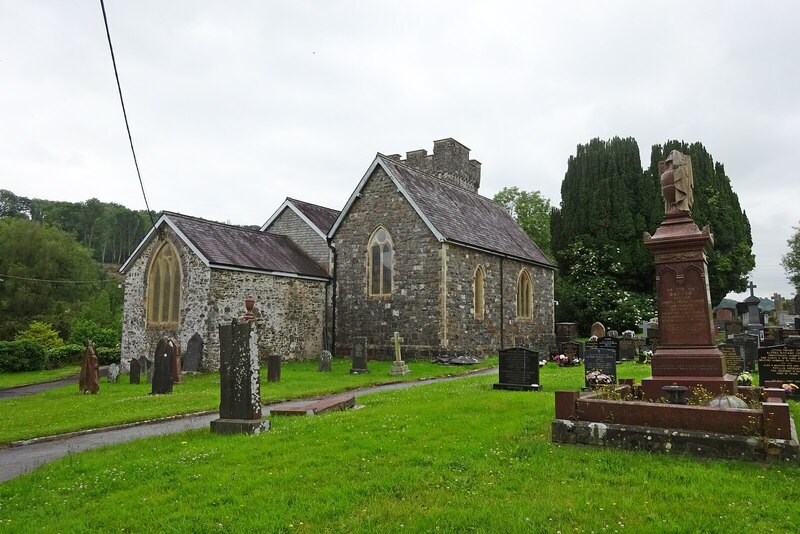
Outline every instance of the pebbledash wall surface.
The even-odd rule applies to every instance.
[[[429,358],[441,352],[452,354],[495,355],[501,347],[523,346],[544,351],[555,343],[553,290],[554,270],[437,240],[381,167],[377,167],[343,220],[333,239],[336,255],[336,354],[349,354],[352,338],[359,336],[367,337],[369,358],[390,359],[394,355],[389,340],[395,330],[404,338],[403,358]],[[394,244],[393,285],[391,296],[369,296],[367,290],[367,244],[373,232],[379,225],[388,231]],[[532,318],[516,318],[517,281],[522,269],[526,269],[531,278],[533,289]],[[484,319],[474,317],[474,294],[475,270],[480,265],[484,270]]]
[[[167,225],[162,225],[163,236],[150,242],[127,271],[125,280],[121,356],[123,368],[127,369],[130,359],[144,355],[150,358],[159,338],[163,336],[173,337],[179,341],[184,351],[193,333],[199,333],[204,342],[203,368],[216,371],[219,367],[219,346],[218,325],[228,323],[234,318],[241,318],[245,312],[243,295],[252,295],[256,302],[254,310],[260,357],[272,353],[279,354],[285,359],[309,359],[318,356],[321,344],[323,325],[321,310],[325,308],[325,282],[266,274],[209,268],[198,257]],[[147,273],[152,256],[165,239],[170,241],[177,251],[180,258],[182,277],[179,327],[174,330],[146,327],[145,304]],[[268,314],[270,321],[260,320]]]

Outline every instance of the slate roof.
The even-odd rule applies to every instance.
[[[208,266],[238,270],[242,269],[277,274],[287,274],[326,279],[328,275],[325,270],[309,257],[286,236],[247,229],[172,212],[165,211],[158,223],[159,226],[165,222],[177,232]],[[144,246],[155,234],[151,231],[121,269],[124,273],[125,269],[140,253]]]
[[[505,209],[493,200],[439,179],[379,154],[377,158],[385,170],[400,186],[433,226],[447,241],[472,246],[492,252],[514,257],[550,268],[556,267],[530,238]]]
[[[306,217],[324,233],[327,234],[340,214],[340,211],[299,200],[287,197],[287,201],[292,202],[298,210],[300,210]]]

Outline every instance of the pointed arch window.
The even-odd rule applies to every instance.
[[[182,277],[179,258],[176,248],[169,242],[165,242],[154,256],[150,266],[148,277],[148,288],[146,304],[148,326],[169,327],[177,327],[179,320],[180,298]]]
[[[368,249],[368,289],[369,295],[376,296],[383,296],[390,295],[392,291],[392,285],[394,258],[394,254],[393,243],[391,237],[386,229],[382,227],[378,227],[373,233],[370,239]]]
[[[532,314],[532,284],[530,276],[527,271],[523,269],[519,276],[517,290],[517,318],[531,318]]]
[[[474,280],[474,318],[478,320],[484,319],[484,310],[485,306],[484,295],[484,286],[485,274],[482,266],[478,266],[475,271]]]

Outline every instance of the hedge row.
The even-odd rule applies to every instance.
[[[48,350],[40,343],[24,340],[17,341],[0,341],[0,372],[16,372],[41,370],[47,368],[52,369],[80,362],[85,350],[84,346],[72,344]],[[116,348],[97,348],[96,352],[100,366],[120,362],[120,350]]]

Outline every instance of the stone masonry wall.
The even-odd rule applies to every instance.
[[[174,330],[146,328],[145,305],[147,271],[152,256],[163,241],[159,239],[148,245],[126,274],[121,355],[124,370],[132,358],[144,355],[151,358],[159,337],[167,336],[177,339],[184,351],[193,333],[199,333],[204,342],[203,367],[209,370],[217,370],[219,366],[218,324],[244,316],[244,300],[250,294],[257,300],[254,311],[257,321],[256,331],[259,338],[259,353],[263,357],[270,353],[280,354],[284,360],[316,358],[322,349],[322,333],[325,303],[325,283],[294,278],[209,268],[164,224],[164,238],[169,239],[178,251],[181,260],[182,276],[181,299],[179,327]]]
[[[378,167],[354,203],[334,238],[336,254],[336,355],[350,355],[351,341],[354,336],[367,336],[369,358],[389,359],[394,356],[389,340],[395,330],[404,338],[403,358],[427,357],[437,354],[441,344],[442,326],[440,310],[441,245],[382,169]],[[369,297],[367,287],[367,248],[369,239],[377,225],[381,225],[390,233],[394,246],[393,292],[389,297]]]
[[[287,236],[307,254],[326,270],[328,269],[329,261],[329,249],[327,244],[327,240],[321,237],[290,208],[286,208],[281,213],[266,230],[266,231]]]
[[[458,246],[449,246],[447,258],[447,344],[449,354],[496,355],[501,348],[501,309],[504,318],[502,328],[504,339],[503,348],[521,346],[535,350],[546,351],[555,343],[554,328],[553,271],[529,264]],[[517,319],[516,314],[517,279],[522,268],[526,268],[532,280],[533,296],[532,318],[528,319]],[[474,319],[475,271],[480,264],[484,271],[484,319]],[[503,294],[501,298],[501,263]]]

